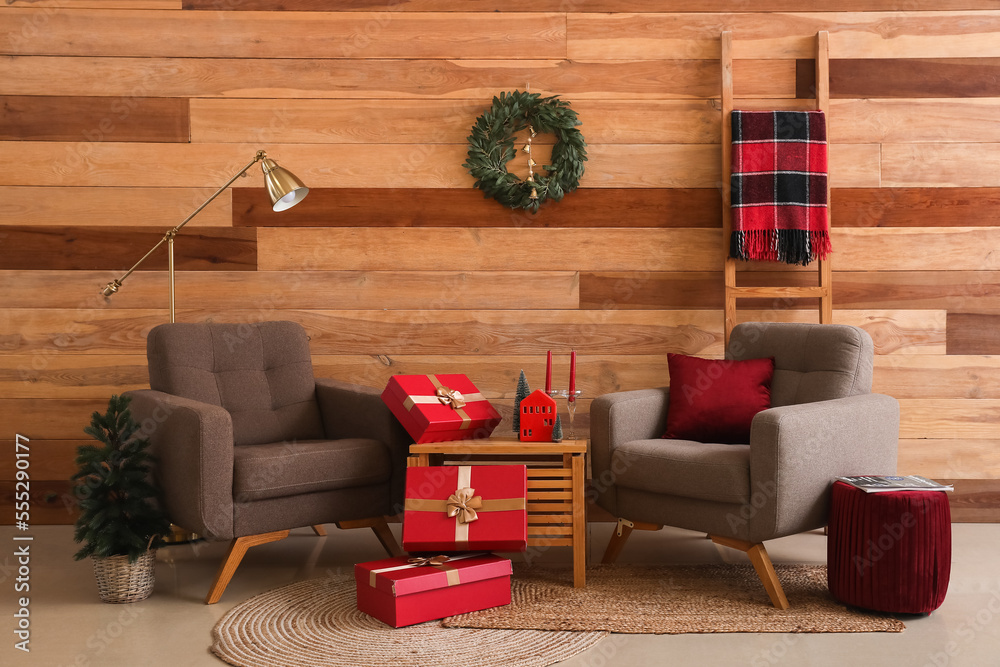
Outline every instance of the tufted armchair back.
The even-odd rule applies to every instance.
[[[844,325],[753,323],[738,324],[732,332],[726,358],[736,360],[771,357],[775,358],[775,369],[771,389],[771,407],[801,404],[871,393],[873,370],[873,341],[867,332],[857,327]]]
[[[320,439],[324,437],[324,429],[316,398],[315,383],[306,333],[299,323],[285,321],[248,324],[173,323],[156,326],[150,331],[147,341],[147,355],[151,389],[219,406],[229,412],[232,419],[234,444],[238,446],[298,440]]]

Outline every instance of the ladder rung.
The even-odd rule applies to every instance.
[[[829,295],[829,288],[822,286],[778,286],[774,287],[754,286],[728,286],[726,292],[738,298],[764,298],[775,297],[796,298],[823,297]]]

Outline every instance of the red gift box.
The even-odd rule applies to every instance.
[[[404,506],[403,549],[413,552],[482,550],[526,551],[527,531],[526,493],[527,484],[526,465],[495,466],[476,466],[408,467]]]
[[[491,554],[469,554],[452,557],[442,556],[423,558],[397,557],[355,565],[358,609],[394,627],[402,627],[459,614],[510,604],[511,600],[510,580],[512,572],[511,561]]]
[[[387,386],[381,395],[382,399],[417,443],[440,442],[451,440],[488,438],[501,420],[501,415],[483,396],[471,381],[464,374],[443,374],[439,375],[395,375],[390,378]]]

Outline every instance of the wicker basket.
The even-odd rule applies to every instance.
[[[107,603],[129,603],[146,599],[152,592],[155,581],[155,548],[147,551],[133,563],[129,563],[127,554],[103,558],[93,557],[95,575],[101,601]]]

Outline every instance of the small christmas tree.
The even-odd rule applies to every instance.
[[[88,556],[101,557],[128,555],[130,562],[135,562],[147,549],[162,546],[162,537],[170,532],[170,522],[155,502],[156,490],[149,481],[150,467],[153,457],[146,451],[150,441],[137,435],[138,429],[128,409],[130,397],[114,395],[110,399],[107,412],[103,415],[94,411],[90,425],[83,430],[102,444],[79,446],[76,460],[79,470],[71,479],[75,481],[74,492],[82,512],[75,525],[74,540],[85,545],[73,556],[77,561]]]
[[[526,377],[522,368],[519,378],[516,390],[513,418],[512,431],[520,435],[520,402],[531,393]]]
[[[557,415],[556,421],[554,425],[551,438],[553,442],[560,442],[563,438],[563,430],[560,417]]]

